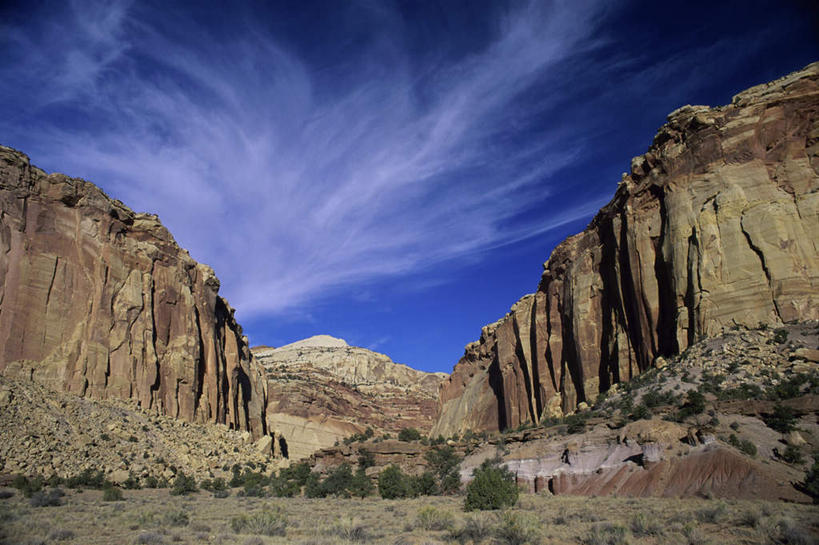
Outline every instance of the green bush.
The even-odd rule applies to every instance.
[[[602,523],[592,526],[586,535],[580,542],[585,545],[626,545],[629,543],[628,536],[628,530],[624,526],[616,525],[609,523]]]
[[[437,480],[437,488],[443,494],[449,494],[457,492],[461,486],[459,467],[462,458],[456,454],[454,448],[450,446],[442,445],[444,446],[438,446],[426,452],[425,457],[427,464]]]
[[[124,501],[122,490],[114,486],[108,486],[103,489],[103,501]]]
[[[62,505],[62,497],[64,496],[64,492],[59,487],[46,492],[42,490],[34,491],[30,496],[29,502],[32,507],[39,507],[58,506]]]
[[[464,543],[471,542],[476,544],[480,543],[492,534],[492,527],[486,516],[482,515],[470,516],[465,519],[463,527],[456,529],[450,531],[449,536],[452,540]]]
[[[703,394],[695,390],[691,390],[687,392],[686,401],[677,413],[677,420],[682,421],[689,417],[698,415],[703,413],[705,409],[705,398]]]
[[[65,484],[70,488],[76,488],[85,487],[95,489],[101,489],[105,487],[106,481],[103,472],[99,470],[94,470],[87,468],[78,475],[68,478]]]
[[[188,476],[183,472],[180,471],[176,476],[173,483],[173,486],[170,492],[171,495],[185,495],[196,492],[198,490],[195,478],[192,476]]]
[[[585,431],[586,423],[588,416],[583,413],[576,413],[566,417],[564,421],[567,425],[566,432],[569,434],[574,434],[581,433]]]
[[[428,531],[433,531],[450,530],[454,525],[454,516],[448,511],[444,510],[440,510],[432,506],[425,506],[418,511],[416,518],[415,527]]]
[[[789,407],[780,404],[774,405],[773,413],[767,415],[763,415],[763,420],[767,426],[781,433],[789,433],[795,429],[797,418],[795,412]]]
[[[435,477],[431,472],[427,471],[417,476],[408,476],[411,492],[411,496],[428,496],[437,494],[438,490]]]
[[[757,449],[755,445],[750,441],[745,439],[739,440],[735,434],[731,434],[729,438],[728,443],[742,452],[750,456],[755,456],[757,453]]]
[[[16,475],[12,481],[11,486],[18,489],[25,497],[30,498],[37,492],[41,491],[44,485],[44,481],[42,477],[38,476],[35,476],[30,479],[23,475]]]
[[[349,490],[352,496],[362,498],[370,495],[374,491],[374,486],[370,478],[366,474],[364,469],[359,468],[353,476],[353,478],[350,484]]]
[[[387,499],[394,499],[410,497],[413,493],[412,487],[408,476],[404,474],[398,466],[390,465],[380,472],[378,480],[378,491],[382,498]]]
[[[473,479],[467,486],[466,491],[465,510],[491,510],[514,506],[517,501],[519,493],[514,474],[504,467],[500,466],[500,458],[487,460],[473,472]]]
[[[272,536],[284,536],[286,532],[286,528],[288,524],[288,519],[286,513],[282,507],[278,506],[273,506],[251,514],[243,514],[232,518],[230,522],[232,529],[235,533]]]
[[[782,460],[789,464],[802,464],[804,461],[803,455],[800,449],[792,445],[788,445],[784,452],[781,456]]]
[[[788,330],[783,328],[779,328],[774,331],[774,337],[773,339],[775,343],[780,344],[784,344],[788,339],[789,334]]]
[[[526,514],[507,511],[501,514],[499,522],[494,531],[495,536],[498,543],[512,545],[536,545],[541,542],[541,530],[540,525],[536,518]]]
[[[814,461],[812,466],[806,474],[805,479],[800,488],[806,493],[813,498],[814,504],[819,504],[819,455],[814,455]]]
[[[421,439],[421,434],[417,429],[409,427],[401,429],[398,435],[398,440],[406,442],[416,441]]]

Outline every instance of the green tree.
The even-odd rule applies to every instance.
[[[421,434],[416,428],[402,428],[397,436],[400,441],[409,442],[419,440],[421,439]]]
[[[412,492],[409,480],[399,467],[394,465],[390,465],[379,474],[378,483],[379,494],[385,499],[392,499],[405,498],[410,496]]]
[[[443,494],[449,494],[457,492],[461,484],[460,480],[459,467],[461,459],[455,452],[454,448],[447,445],[438,446],[426,452],[425,456],[428,466],[436,478],[438,490]]]
[[[465,510],[494,510],[513,506],[517,501],[519,493],[514,474],[500,464],[500,458],[485,460],[480,467],[475,469],[473,473],[473,480],[467,485],[465,505]]]

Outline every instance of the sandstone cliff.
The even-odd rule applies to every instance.
[[[210,268],[193,260],[153,215],[135,213],[88,182],[58,174],[48,174],[30,165],[28,157],[10,148],[0,147],[0,373],[33,379],[54,389],[99,399],[120,398],[135,400],[142,408],[193,422],[216,422],[260,436],[267,434],[265,383],[259,366],[255,363],[227,302],[218,296],[219,282]]]
[[[438,386],[448,376],[443,373],[426,373],[392,361],[388,356],[362,348],[349,346],[341,339],[320,335],[275,349],[259,347],[253,349],[254,355],[267,371],[269,402],[267,412],[267,421],[285,440],[290,459],[303,458],[322,448],[329,447],[349,436],[362,433],[369,427],[378,436],[388,432],[394,434],[402,428],[413,427],[425,433],[431,428],[436,410]]]
[[[448,435],[467,430],[498,430],[540,420],[541,416],[573,411],[580,402],[593,401],[598,393],[649,368],[658,356],[677,354],[701,336],[712,336],[735,324],[749,326],[819,318],[819,62],[779,80],[746,90],[725,107],[686,106],[671,113],[647,153],[632,160],[630,174],[624,175],[611,202],[600,211],[585,230],[558,245],[546,263],[537,291],[519,300],[502,320],[483,328],[480,340],[467,346],[464,355],[441,388],[437,421],[431,433]]]

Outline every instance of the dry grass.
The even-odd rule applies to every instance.
[[[0,500],[0,543],[73,543],[77,544],[196,543],[266,545],[284,544],[307,545],[331,545],[357,543],[403,545],[474,543],[541,543],[545,545],[627,542],[633,544],[740,543],[744,544],[819,543],[819,509],[815,506],[749,501],[652,498],[648,499],[564,497],[524,495],[516,508],[504,513],[463,513],[461,497],[440,497],[390,501],[375,498],[357,499],[268,499],[235,497],[216,499],[202,492],[184,498],[170,496],[168,490],[146,490],[124,491],[125,502],[103,502],[102,491],[68,492],[60,506],[34,507],[19,494]],[[235,519],[252,520],[267,513],[277,513],[277,521],[286,520],[286,525],[269,532],[269,523],[261,533],[252,533],[252,524],[236,528]]]

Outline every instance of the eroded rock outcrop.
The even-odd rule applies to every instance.
[[[267,372],[269,399],[267,421],[284,439],[290,459],[304,458],[319,449],[329,447],[349,436],[362,433],[369,427],[377,437],[385,433],[394,434],[402,428],[411,427],[427,433],[432,425],[436,411],[438,386],[448,376],[443,373],[426,373],[395,362],[385,355],[362,348],[350,346],[343,340],[324,335],[320,335],[277,348],[257,347],[252,350]]]
[[[658,357],[679,353],[701,336],[712,336],[735,324],[753,326],[819,318],[819,82],[819,62],[779,80],[746,90],[725,107],[686,106],[671,113],[647,153],[632,160],[630,174],[624,175],[611,202],[600,211],[585,230],[558,245],[546,263],[537,291],[521,299],[502,320],[483,328],[480,340],[467,346],[464,355],[440,390],[439,417],[431,433],[447,435],[468,430],[498,430],[574,410],[580,402],[593,401],[598,393],[649,368]]]
[[[30,164],[25,154],[0,146],[0,371],[5,375],[30,378],[58,390],[98,399],[118,398],[135,400],[142,408],[193,422],[216,422],[260,436],[267,434],[265,382],[227,302],[218,295],[219,283],[211,268],[195,262],[153,215],[135,213],[120,202],[110,199],[96,185],[60,174],[48,174]]]

